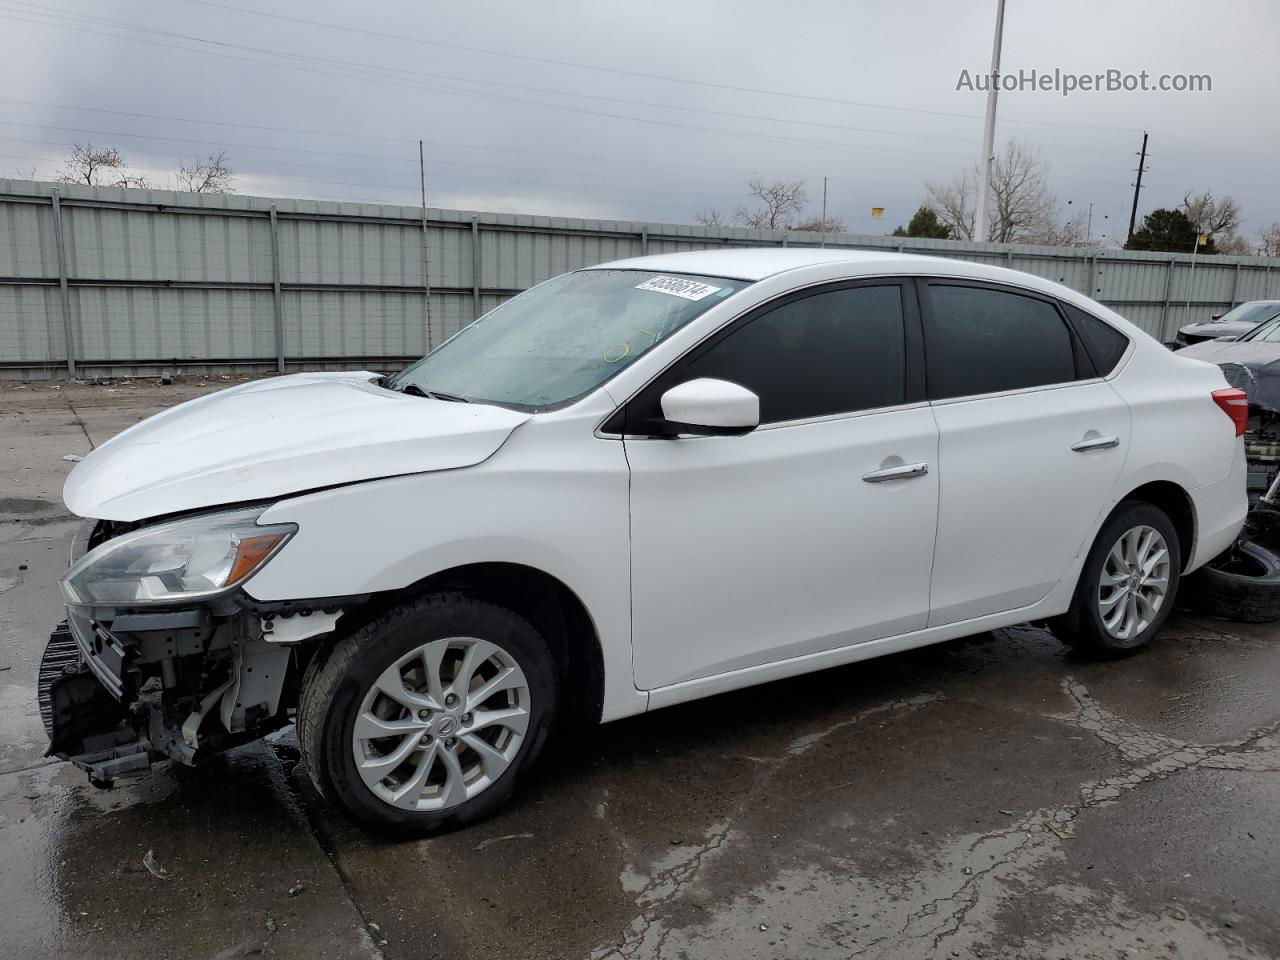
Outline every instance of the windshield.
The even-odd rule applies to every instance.
[[[487,402],[528,410],[546,409],[579,398],[600,385],[691,320],[747,285],[747,281],[631,270],[584,270],[555,278],[526,291],[493,310],[386,383],[389,388],[476,402]]]
[[[1253,342],[1275,342],[1280,341],[1280,319],[1256,328],[1241,339]]]
[[[1220,317],[1216,323],[1230,322],[1259,323],[1280,313],[1280,303],[1270,302],[1247,302],[1236,307]]]

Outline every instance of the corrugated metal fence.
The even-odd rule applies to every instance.
[[[558,273],[622,257],[736,245],[818,245],[825,239],[816,234],[450,211],[409,207],[60,185],[0,179],[0,378],[142,374],[163,368],[252,370],[339,367],[390,367],[419,356],[507,297]],[[925,253],[1004,265],[1066,284],[1099,300],[1164,340],[1179,326],[1247,300],[1280,296],[1280,259],[1136,253],[1108,248],[1071,248],[969,243],[883,236],[830,235],[826,246]]]

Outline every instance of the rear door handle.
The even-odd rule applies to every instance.
[[[1106,436],[1104,437],[1096,437],[1078,441],[1071,446],[1072,450],[1078,452],[1085,452],[1102,449],[1112,448],[1118,446],[1121,439],[1117,436]]]
[[[924,476],[928,473],[928,463],[916,463],[875,470],[863,475],[862,479],[866,482],[877,483],[900,479],[906,479]]]

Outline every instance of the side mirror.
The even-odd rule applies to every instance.
[[[759,425],[759,399],[757,395],[738,384],[718,379],[700,378],[672,387],[661,396],[660,404],[669,434],[720,435],[738,435],[749,433]]]
[[[1224,314],[1220,312],[1221,313],[1215,313],[1211,315],[1211,321],[1216,321],[1220,319]]]

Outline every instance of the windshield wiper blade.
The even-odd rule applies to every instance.
[[[399,388],[399,392],[416,396],[450,402],[469,403],[470,401],[461,396],[434,390],[426,390],[416,384],[411,383]]]

